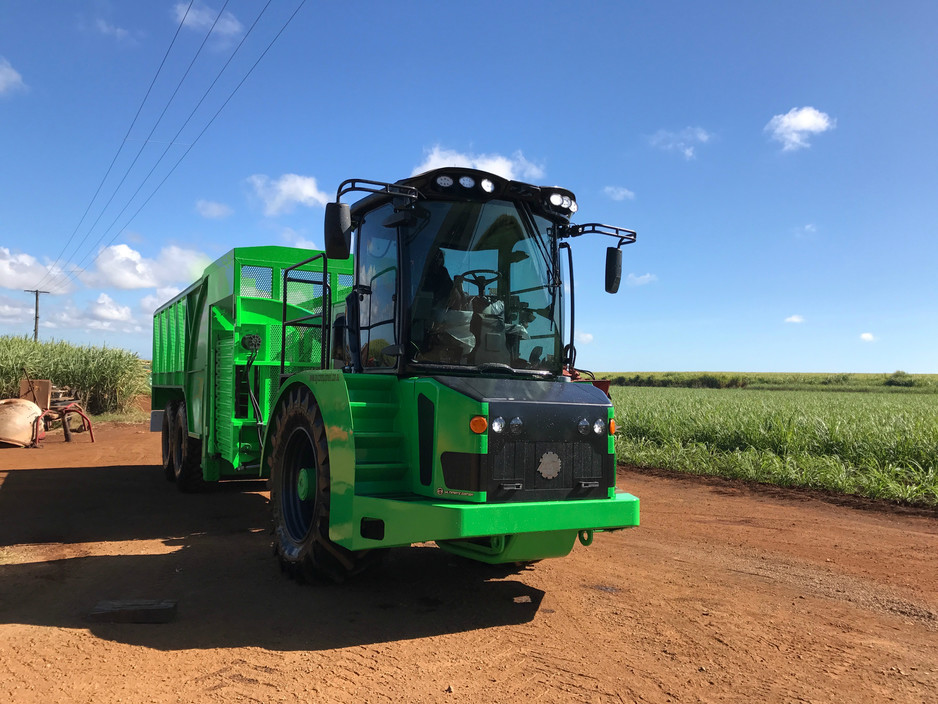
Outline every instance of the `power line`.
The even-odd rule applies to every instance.
[[[203,40],[173,92],[166,103],[156,121],[144,140],[136,154],[109,198],[73,253],[73,257],[78,255],[81,248],[100,221],[115,198],[152,137],[192,68],[202,51],[228,4],[229,0],[225,0],[225,4],[216,16],[215,20],[207,32]],[[120,212],[117,218],[125,211],[149,177],[149,173]],[[98,241],[92,246],[91,251],[106,235],[110,228],[99,237]],[[175,140],[175,136],[166,149],[165,154]],[[87,253],[82,261],[88,257]],[[162,155],[157,163],[162,160]]]
[[[109,165],[105,174],[88,204],[78,223],[60,252],[55,261],[37,285],[37,288],[46,281],[71,243],[101,190],[122,150],[158,78],[191,9],[194,0],[190,0],[185,12],[154,76],[123,139]],[[80,247],[76,247],[76,252]]]
[[[105,248],[111,244],[119,235],[137,216],[156,194],[205,133],[259,64],[305,4],[307,0],[302,0],[296,8],[241,80],[228,96],[201,131],[144,201],[123,225],[118,230],[116,234],[106,243]],[[230,62],[237,50],[236,49],[204,95],[183,126],[187,123]],[[77,276],[77,272],[80,267],[90,255],[90,251],[79,263],[74,271],[66,275],[66,279],[58,286],[65,286]],[[258,16],[248,33],[252,31],[272,1],[268,0],[267,4]],[[138,193],[157,165],[155,165],[134,195]],[[98,241],[98,244],[118,220],[116,219]],[[97,260],[101,252],[94,256],[89,265]],[[120,214],[128,208],[134,197],[132,197]],[[246,34],[238,48],[240,48],[247,36]],[[175,142],[175,138],[171,142]]]
[[[204,92],[196,105],[189,114],[181,126],[169,141],[157,160],[140,183],[132,195],[128,198],[126,203],[113,220],[99,237],[98,239],[80,261],[76,264],[75,269],[71,274],[65,274],[68,278],[59,285],[65,285],[77,275],[76,271],[81,269],[81,265],[87,260],[104,239],[124,213],[131,205],[136,197],[140,192],[163,160],[182,132],[192,119],[199,108],[212,90],[235,56],[239,52],[241,48],[271,4],[272,0],[269,0],[255,19],[251,26],[242,38],[229,57],[226,62],[219,71],[212,82]],[[189,66],[190,70],[198,56],[198,52]],[[105,211],[102,211],[95,223],[96,224]],[[194,141],[187,146],[191,149],[194,144]],[[221,15],[220,12],[216,18],[216,24]],[[211,33],[210,29],[206,37],[207,40]],[[97,260],[98,253],[92,261]],[[202,45],[199,50],[205,45],[204,39]],[[130,221],[124,225],[125,228]],[[114,238],[107,243],[110,244]],[[152,132],[148,137],[152,136]]]

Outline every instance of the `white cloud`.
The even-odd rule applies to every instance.
[[[580,332],[576,334],[577,342],[584,344],[589,344],[594,341],[594,336],[590,333]]]
[[[108,36],[112,36],[120,40],[128,39],[129,35],[129,32],[123,28],[110,24],[105,20],[100,18],[95,21],[95,28],[102,34]]]
[[[255,174],[249,177],[248,181],[253,187],[256,193],[263,201],[266,215],[271,216],[292,212],[297,203],[309,207],[318,206],[323,207],[330,201],[330,197],[319,189],[315,178],[286,173],[274,182],[266,175]]]
[[[688,127],[678,132],[659,130],[649,140],[652,146],[667,151],[675,151],[681,153],[685,159],[690,160],[696,158],[696,148],[700,145],[709,143],[714,136],[702,128],[698,127]]]
[[[786,114],[775,115],[763,129],[771,134],[771,138],[782,143],[784,151],[792,151],[809,147],[808,138],[832,129],[836,126],[836,120],[812,107],[793,108]]]
[[[603,193],[614,201],[633,200],[635,197],[635,193],[627,188],[616,186],[607,186],[603,189]]]
[[[23,253],[15,253],[4,247],[0,247],[0,288],[21,289],[37,288],[36,284],[45,279],[44,288],[55,281],[46,277],[50,272],[58,278],[63,273],[61,268],[57,266],[53,269],[48,265],[41,264],[37,259],[30,255]],[[72,290],[70,285],[62,289],[58,288],[56,292],[66,292]]]
[[[282,239],[289,246],[293,247],[317,250],[321,248],[312,240],[306,238],[305,234],[297,231],[289,227],[282,229],[281,235]]]
[[[860,339],[865,342],[875,342],[877,339],[871,332],[865,332],[860,335]]]
[[[131,307],[118,304],[111,297],[102,292],[91,307],[90,312],[95,319],[100,321],[125,322],[132,320]]]
[[[19,90],[26,88],[26,84],[23,82],[21,74],[13,68],[9,61],[3,57],[0,57],[0,96]]]
[[[196,203],[197,212],[202,216],[209,219],[222,219],[230,216],[233,212],[232,208],[225,204],[217,202],[205,200],[198,200]]]
[[[784,322],[789,323],[794,323],[796,324],[805,322],[803,316],[795,314],[786,318]]]
[[[102,251],[94,263],[94,270],[84,272],[80,277],[85,284],[91,287],[111,287],[121,289],[131,289],[165,287],[171,284],[188,283],[199,276],[210,261],[209,256],[195,250],[184,249],[174,245],[162,249],[156,259],[145,259],[139,252],[124,244],[109,247]]]
[[[152,314],[155,310],[174,297],[183,289],[171,286],[169,287],[159,287],[154,294],[150,294],[142,298],[140,302],[140,307],[143,312],[147,314]]]
[[[34,298],[31,302],[29,297],[24,293],[22,299],[20,300],[4,296],[0,296],[0,322],[5,324],[26,322],[32,319],[34,315]]]
[[[795,228],[794,233],[797,238],[807,238],[817,233],[817,226],[811,223],[806,224],[806,225]]]
[[[193,3],[187,14],[188,3],[176,3],[173,9],[176,22],[182,22],[184,27],[198,31],[206,31],[210,29],[215,21],[217,15],[216,11],[200,3]],[[218,39],[229,40],[240,35],[243,30],[243,26],[231,12],[225,11],[215,25],[213,33]]]
[[[426,152],[424,161],[414,168],[411,175],[415,175],[438,168],[449,167],[464,167],[486,171],[510,180],[520,179],[530,181],[542,179],[546,173],[542,167],[527,160],[519,149],[511,157],[495,154],[478,154],[464,153],[446,149],[436,145],[433,149]]]
[[[626,279],[626,284],[629,286],[641,286],[657,281],[657,276],[651,273],[647,273],[637,277],[635,274],[629,273]]]
[[[130,308],[117,302],[106,294],[102,293],[84,308],[77,307],[69,301],[63,307],[48,314],[40,322],[41,327],[58,330],[91,330],[106,333],[133,334],[144,333],[149,329],[133,317]]]

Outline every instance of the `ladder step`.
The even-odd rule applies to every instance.
[[[403,434],[396,432],[391,432],[373,431],[363,432],[355,431],[354,436],[356,443],[369,446],[386,444],[393,445],[400,444],[404,438]]]
[[[385,402],[355,401],[350,401],[350,406],[354,413],[367,413],[392,415],[398,410],[399,405],[395,403]]]
[[[395,480],[403,478],[408,469],[408,465],[403,463],[395,462],[357,462],[355,470],[356,472],[356,484],[359,482],[372,482],[380,480]]]

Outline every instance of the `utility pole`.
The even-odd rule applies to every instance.
[[[26,292],[35,293],[35,307],[34,330],[34,341],[38,341],[39,308],[39,294],[47,294],[51,292],[41,290],[37,290],[23,290]]]

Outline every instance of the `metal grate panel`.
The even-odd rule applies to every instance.
[[[240,295],[269,299],[274,298],[272,286],[272,269],[268,267],[252,265],[242,265],[241,269],[240,288]]]
[[[343,302],[350,293],[354,284],[354,275],[350,274],[340,273],[335,276],[335,287],[333,293],[333,300],[337,302]]]
[[[312,364],[318,367],[321,359],[321,328],[317,325],[309,327],[298,325],[288,327],[286,331],[286,343],[285,362],[292,364],[301,364],[308,365]]]

